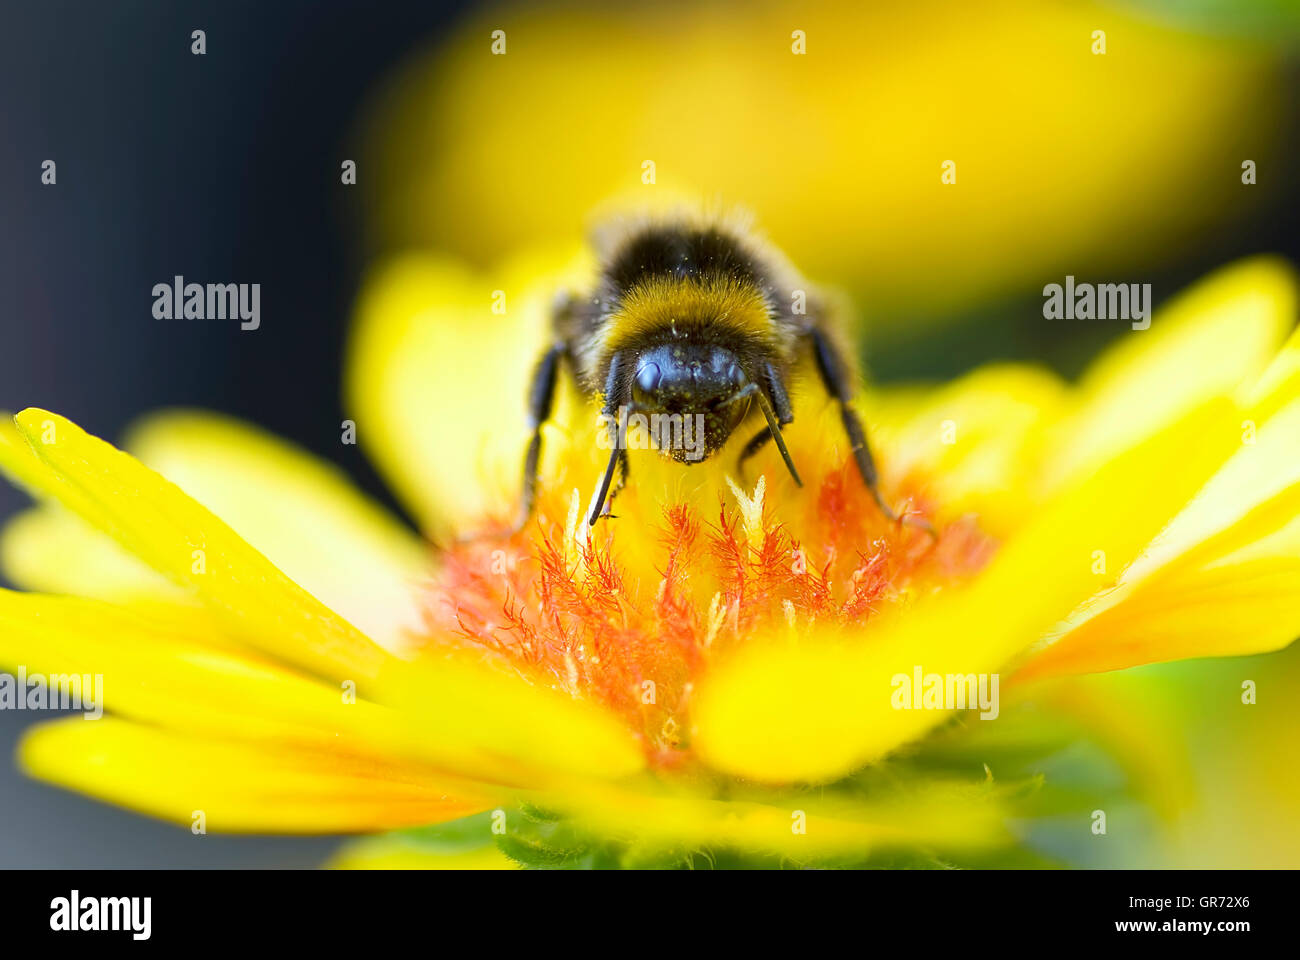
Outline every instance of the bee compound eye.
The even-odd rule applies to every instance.
[[[644,394],[651,394],[657,389],[662,379],[662,374],[659,365],[652,361],[643,361],[637,368],[635,383],[637,389]]]

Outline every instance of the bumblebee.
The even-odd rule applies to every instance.
[[[563,371],[574,377],[581,392],[599,404],[612,451],[586,521],[593,527],[630,476],[625,430],[628,411],[700,424],[698,444],[689,451],[681,445],[659,444],[660,452],[684,463],[700,462],[720,450],[757,408],[765,422],[739,452],[738,469],[769,442],[774,442],[795,484],[803,485],[781,432],[795,418],[787,385],[793,369],[810,354],[823,387],[837,406],[861,478],[886,518],[898,520],[879,492],[877,473],[861,421],[850,405],[856,375],[829,324],[830,310],[780,254],[764,246],[741,222],[680,216],[607,228],[595,238],[600,267],[597,285],[586,296],[560,295],[552,316],[553,341],[536,366],[527,399],[531,437],[524,459],[521,525],[530,517],[535,501],[543,424],[550,418],[558,379]]]

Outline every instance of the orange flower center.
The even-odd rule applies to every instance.
[[[430,643],[469,647],[539,683],[600,703],[620,714],[641,738],[653,765],[678,768],[688,761],[691,692],[715,656],[764,632],[799,630],[814,621],[867,625],[883,607],[971,576],[985,564],[996,546],[969,516],[939,527],[936,538],[918,527],[890,522],[879,513],[850,460],[818,477],[797,495],[800,541],[782,519],[783,504],[764,503],[762,482],[754,496],[721,497],[716,513],[704,517],[689,503],[668,504],[651,524],[631,516],[601,520],[589,534],[577,510],[557,493],[542,497],[534,520],[508,542],[483,540],[455,545],[442,554],[426,608]],[[928,515],[924,502],[913,514]]]

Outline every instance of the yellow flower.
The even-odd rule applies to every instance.
[[[29,592],[0,592],[0,664],[46,675],[102,674],[107,717],[62,719],[35,727],[20,745],[20,764],[35,776],[194,828],[233,831],[401,832],[349,849],[340,865],[507,865],[653,865],[770,857],[795,863],[974,862],[1016,842],[1008,820],[1025,796],[990,760],[1009,744],[1094,718],[1094,736],[1147,775],[1163,760],[1061,677],[1163,660],[1277,650],[1300,633],[1300,353],[1292,275],[1272,260],[1246,261],[1209,278],[1109,351],[1075,387],[1025,366],[983,369],[939,390],[876,391],[864,397],[888,496],[933,521],[938,539],[883,521],[852,472],[835,417],[806,385],[787,439],[806,484],[797,490],[769,453],[742,484],[725,456],[689,470],[640,452],[612,519],[587,532],[580,508],[602,465],[591,411],[570,394],[546,438],[542,493],[534,520],[509,540],[457,537],[502,525],[514,514],[524,430],[518,400],[554,288],[583,263],[526,256],[482,278],[449,261],[411,256],[375,273],[362,296],[346,391],[359,436],[438,548],[430,549],[328,467],[249,427],[204,413],[161,413],[138,426],[119,451],[55,414],[29,408],[0,428],[0,466],[42,502],[10,524],[1,543],[5,572]],[[898,701],[899,680],[916,672],[1003,678],[998,720],[964,722],[950,702],[919,710]],[[508,291],[508,314],[491,313],[493,289]]]
[[[835,278],[872,303],[874,343],[896,342],[967,315],[973,303],[994,303],[1059,273],[1059,264],[1094,264],[1099,276],[1139,264],[1175,264],[1242,214],[1243,203],[1265,209],[1287,202],[1280,183],[1241,190],[1242,160],[1253,158],[1262,172],[1285,163],[1287,48],[1281,30],[1260,37],[1188,29],[1168,3],[1157,17],[1138,4],[1006,1],[993,5],[914,0],[905,5],[815,0],[806,3],[614,4],[490,4],[469,14],[447,40],[398,71],[376,96],[359,143],[368,238],[388,250],[433,247],[485,265],[513,250],[582,238],[592,210],[612,197],[638,204],[740,196],[778,246],[809,276]],[[1133,207],[1126,197],[1139,197],[1148,215],[1141,230],[1132,229]],[[493,31],[505,31],[506,54],[492,55]],[[933,264],[944,263],[944,283],[933,283]],[[942,182],[947,162],[956,183]]]

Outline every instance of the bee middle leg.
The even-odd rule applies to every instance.
[[[849,440],[858,471],[882,514],[891,521],[898,521],[899,517],[884,499],[879,489],[877,471],[860,418],[850,405],[853,392],[848,366],[840,352],[823,331],[813,326],[808,334],[811,341],[818,371],[828,392],[838,405],[842,423]],[[908,518],[905,522],[925,530],[933,537],[937,535],[931,525],[922,518]]]

